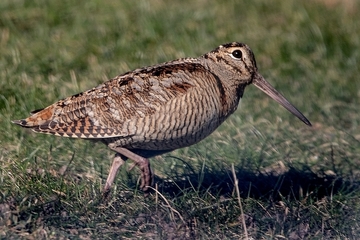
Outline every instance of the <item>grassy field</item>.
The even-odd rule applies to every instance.
[[[360,46],[359,1],[292,1],[245,0],[241,1],[181,1],[169,3],[165,1],[65,0],[1,0],[0,6],[0,239],[88,239],[92,238],[155,239],[240,239],[248,236],[255,239],[360,239]],[[195,57],[207,52],[224,43],[233,41],[246,42],[254,51],[260,73],[306,115],[313,124],[312,128],[305,125],[253,86],[247,88],[238,110],[212,135],[197,145],[151,159],[156,176],[157,189],[146,198],[138,188],[138,170],[127,171],[132,161],[118,173],[115,185],[107,199],[102,198],[102,189],[114,154],[103,145],[81,140],[68,139],[34,133],[11,124],[11,120],[24,118],[33,110],[45,107],[60,99],[93,87],[117,75],[133,69],[182,57]],[[243,214],[235,190],[232,163],[238,180]]]

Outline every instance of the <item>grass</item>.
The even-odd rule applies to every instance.
[[[19,239],[115,238],[172,239],[232,239],[245,237],[244,220],[249,237],[256,239],[358,239],[360,235],[360,119],[358,107],[360,103],[360,42],[358,18],[360,7],[358,1],[272,1],[183,1],[170,4],[164,1],[82,1],[4,0],[0,4],[0,238]],[[34,133],[11,124],[9,120],[25,118],[31,110],[42,108],[62,98],[90,88],[117,75],[133,69],[181,57],[198,56],[225,42],[240,41],[249,44],[255,54],[260,72],[267,79],[310,119],[314,126],[310,129],[251,85],[247,88],[239,109],[217,131],[197,145],[151,159],[156,175],[157,189],[146,198],[138,189],[138,172],[121,169],[109,198],[104,200],[101,193],[113,155],[105,146],[86,141],[66,139]],[[234,163],[244,215],[240,209],[231,168]]]

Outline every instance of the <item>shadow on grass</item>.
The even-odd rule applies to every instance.
[[[354,191],[360,188],[360,182],[354,182],[335,175],[317,174],[306,168],[299,170],[291,167],[290,169],[282,172],[267,173],[257,172],[240,169],[235,170],[239,184],[240,193],[242,198],[248,198],[261,199],[266,198],[274,201],[278,201],[284,198],[291,200],[301,200],[306,197],[310,196],[313,198],[320,199],[327,196],[335,195],[340,191],[343,193]],[[230,171],[205,171],[200,174],[194,174],[182,176],[176,180],[172,181],[165,181],[161,179],[155,179],[159,186],[159,191],[164,194],[167,194],[173,197],[180,196],[189,191],[209,192],[215,196],[221,195],[230,196],[234,194],[234,180]]]

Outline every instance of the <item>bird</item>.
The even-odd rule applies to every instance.
[[[42,109],[33,111],[29,117],[19,120],[15,120],[11,122],[36,132],[72,138],[88,139],[106,144],[115,154],[103,191],[109,191],[114,182],[118,169],[124,164],[127,159],[131,159],[140,170],[140,189],[147,192],[154,182],[154,175],[150,166],[149,158],[195,144],[208,136],[228,118],[237,108],[246,86],[252,84],[277,102],[307,125],[311,126],[310,121],[266,80],[258,71],[253,51],[245,43],[233,42],[221,45],[213,50],[197,58],[183,58],[147,67],[136,69],[117,76],[91,89],[58,101],[51,105]]]

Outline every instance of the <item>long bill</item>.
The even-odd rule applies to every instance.
[[[253,79],[253,84],[258,88],[269,96],[289,111],[307,125],[311,126],[311,124],[309,120],[296,108],[281,94],[264,79],[264,77],[257,73],[256,73]]]

